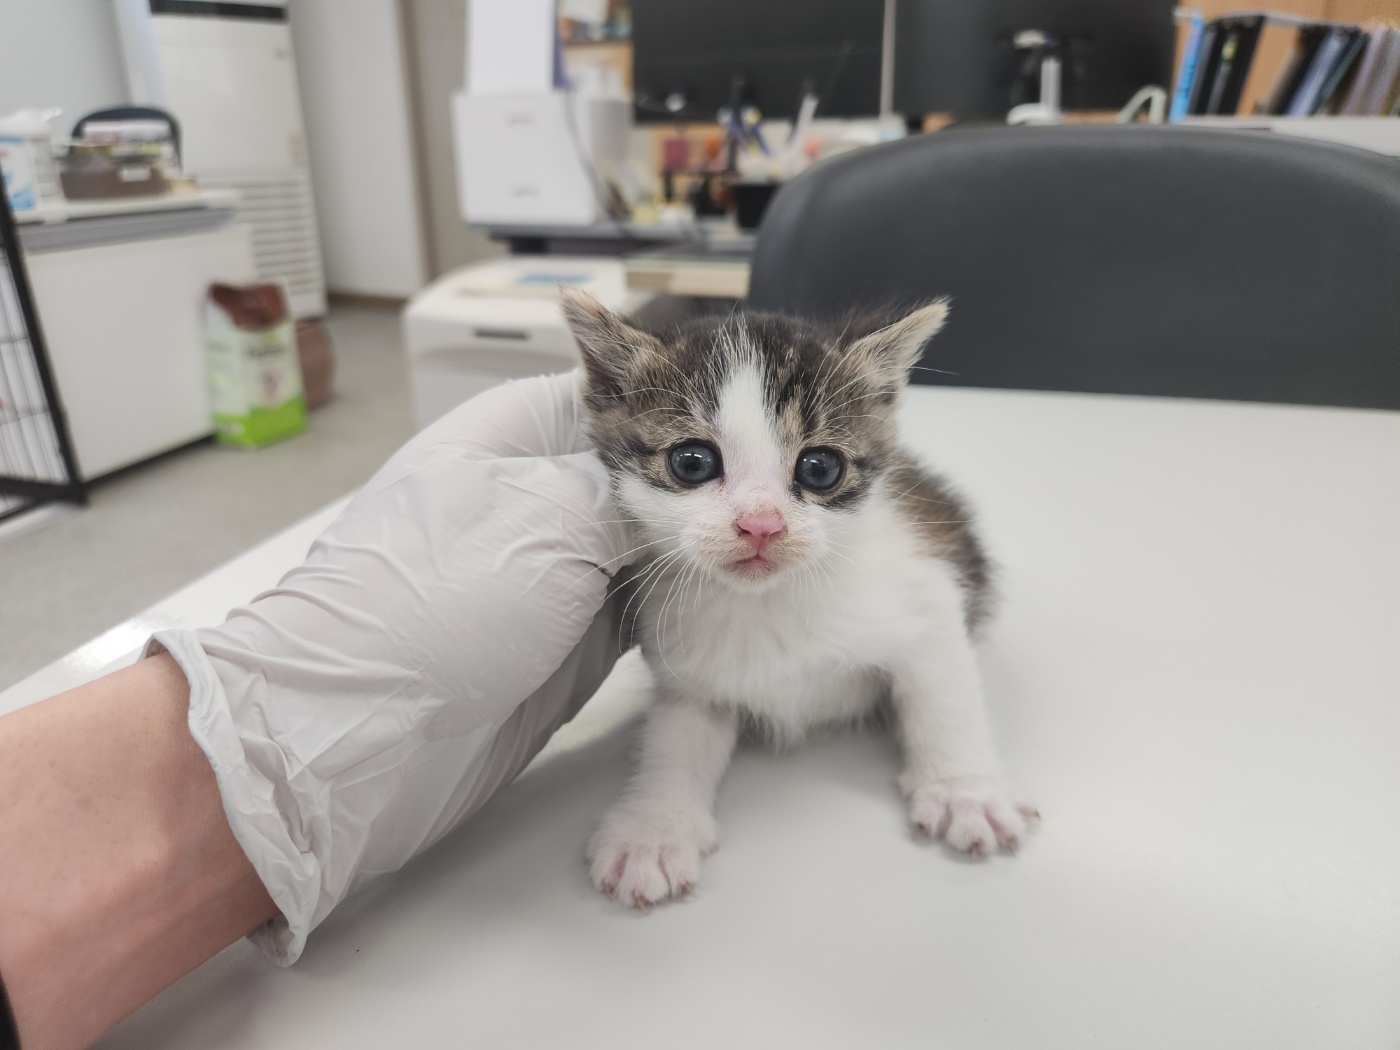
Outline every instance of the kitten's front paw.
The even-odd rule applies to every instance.
[[[590,840],[587,852],[593,885],[605,894],[626,905],[644,909],[653,904],[689,894],[698,880],[701,859],[718,845],[718,828],[711,814],[704,812],[649,814],[619,807],[608,814]]]
[[[976,856],[989,854],[999,848],[1014,852],[1022,838],[1041,819],[1038,811],[1014,785],[999,777],[961,777],[912,784],[902,781],[908,801],[911,820],[919,832],[933,839],[942,838],[951,848]]]

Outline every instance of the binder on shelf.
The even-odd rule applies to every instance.
[[[1400,31],[1391,26],[1387,35],[1385,52],[1381,57],[1374,75],[1368,88],[1364,103],[1363,115],[1382,115],[1389,112],[1389,107],[1393,104],[1397,78],[1400,78]]]
[[[1207,112],[1213,114],[1232,114],[1237,112],[1239,102],[1256,50],[1264,23],[1263,15],[1227,20],[1225,45],[1230,51],[1229,61],[1223,61],[1217,71],[1216,83],[1212,88],[1212,99]]]
[[[1340,110],[1341,115],[1350,116],[1363,115],[1370,83],[1377,73],[1378,65],[1382,55],[1387,49],[1388,43],[1395,30],[1389,26],[1377,25],[1368,33],[1367,40],[1361,60]]]
[[[1368,38],[1367,34],[1360,29],[1350,30],[1350,35],[1342,55],[1335,65],[1322,86],[1308,115],[1317,115],[1321,113],[1334,114],[1339,107],[1341,98],[1349,81],[1349,76],[1354,74],[1359,58]]]
[[[1277,113],[1286,105],[1292,90],[1300,79],[1307,60],[1305,43],[1300,34],[1295,33],[1292,43],[1286,56],[1279,68],[1267,93],[1257,103],[1255,112],[1261,114]]]
[[[1324,83],[1346,49],[1351,31],[1337,26],[1327,30],[1316,50],[1305,74],[1290,98],[1285,114],[1289,116],[1307,116],[1313,113]]]
[[[1275,89],[1276,83],[1293,53],[1297,34],[1297,25],[1266,18],[1255,49],[1253,60],[1247,73],[1240,100],[1231,112],[1239,114],[1262,112],[1261,107]]]
[[[1222,26],[1220,32],[1220,42],[1218,54],[1213,65],[1209,89],[1202,110],[1203,115],[1219,114],[1225,87],[1235,66],[1239,42],[1238,32],[1232,27]]]
[[[1286,115],[1291,102],[1310,72],[1319,50],[1330,34],[1330,26],[1318,24],[1299,27],[1294,61],[1290,63],[1287,79],[1278,85],[1280,89],[1277,95],[1271,95],[1266,104],[1265,114]]]
[[[1195,82],[1192,88],[1188,110],[1191,115],[1202,115],[1208,96],[1208,86],[1211,82],[1218,62],[1217,40],[1219,35],[1219,26],[1213,22],[1206,25],[1201,37],[1196,72]]]
[[[1181,66],[1178,73],[1168,116],[1168,123],[1177,123],[1189,113],[1192,91],[1198,71],[1198,61],[1201,39],[1205,23],[1204,18],[1199,11],[1193,11],[1189,17],[1187,36],[1182,52]]]

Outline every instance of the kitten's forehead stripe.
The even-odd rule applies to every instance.
[[[721,446],[727,453],[726,474],[741,477],[748,482],[768,480],[776,473],[780,480],[785,480],[785,455],[781,433],[777,428],[772,405],[766,395],[760,361],[754,358],[738,366],[728,377],[721,388],[718,407],[714,420]]]

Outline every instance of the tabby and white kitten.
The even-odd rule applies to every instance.
[[[643,556],[634,597],[637,638],[659,685],[645,721],[638,768],[588,845],[594,885],[624,904],[641,907],[691,892],[703,857],[717,846],[714,798],[742,725],[756,725],[781,742],[795,741],[814,725],[858,721],[889,698],[906,755],[900,783],[915,828],[972,855],[1012,849],[1038,815],[1002,774],[983,703],[972,636],[989,611],[989,565],[960,498],[899,447],[895,417],[897,400],[923,344],[943,325],[947,306],[936,301],[863,338],[831,333],[776,315],[751,315],[695,322],[662,338],[636,329],[582,292],[564,290],[563,308],[583,356],[582,398],[593,443],[611,475],[616,504],[633,525]]]

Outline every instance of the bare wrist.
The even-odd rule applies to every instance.
[[[86,1045],[126,1014],[276,911],[229,829],[212,771],[185,725],[189,689],[175,661],[160,655],[0,719],[0,857],[0,962],[25,1050],[55,1050]]]

